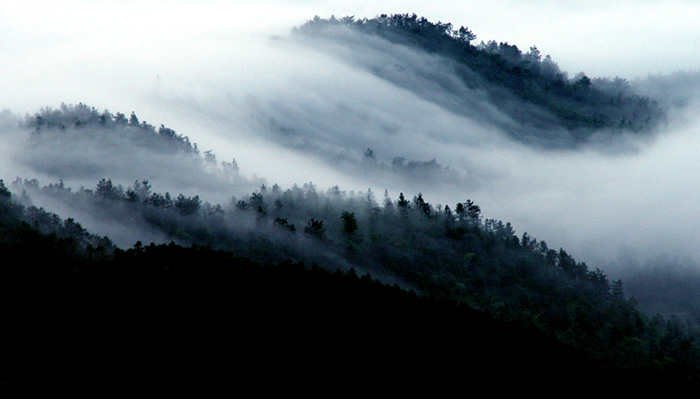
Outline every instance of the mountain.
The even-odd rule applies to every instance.
[[[381,207],[371,191],[350,194],[336,187],[324,193],[309,184],[288,189],[262,186],[248,197],[214,205],[195,197],[154,192],[147,181],[137,181],[126,189],[102,178],[94,189],[73,190],[60,183],[41,186],[35,181],[18,179],[10,185],[16,196],[3,184],[4,252],[26,261],[19,265],[12,263],[5,265],[6,280],[14,287],[42,287],[40,292],[29,290],[40,304],[17,307],[21,317],[25,311],[34,314],[50,296],[60,299],[67,291],[88,290],[89,294],[68,300],[78,302],[94,294],[93,306],[104,302],[116,312],[134,300],[133,306],[145,306],[166,296],[178,301],[179,292],[222,293],[239,292],[252,318],[258,305],[248,297],[253,294],[242,287],[271,285],[277,288],[265,296],[273,302],[269,306],[296,301],[298,293],[322,289],[324,282],[303,289],[297,288],[307,283],[303,265],[338,271],[355,270],[403,292],[412,291],[450,307],[459,305],[469,316],[448,314],[433,323],[461,323],[453,318],[465,317],[463,330],[475,324],[489,332],[501,329],[508,334],[522,328],[544,347],[536,355],[567,353],[602,373],[652,373],[662,380],[692,378],[700,350],[693,345],[695,330],[675,320],[651,319],[639,312],[633,299],[626,298],[620,281],[609,281],[601,269],[589,270],[585,263],[578,262],[563,249],[555,250],[525,233],[516,237],[512,224],[482,217],[480,207],[469,199],[452,207],[432,205],[419,193],[409,200],[402,194],[394,201],[386,193]],[[170,246],[143,246],[140,241],[125,252],[109,240],[89,233],[73,219],[63,219],[31,204],[34,197],[80,210],[82,217],[128,228],[128,237],[159,236]],[[213,264],[231,265],[233,254],[245,265],[271,265],[275,268],[297,267],[299,281],[280,287],[265,277],[253,284],[227,269],[207,270]],[[526,343],[504,346],[515,338],[499,338],[492,345],[509,348],[503,356],[518,358]],[[392,311],[357,320],[360,329],[371,329]],[[440,340],[452,327],[438,327],[420,336]],[[127,291],[150,298],[142,303],[133,298],[123,298],[120,290],[135,285]],[[43,135],[64,134],[60,126],[42,131]],[[314,298],[331,306],[327,292]],[[351,295],[365,296],[365,288],[359,287]],[[226,310],[219,311],[205,321],[212,322]],[[71,301],[64,309],[76,309],[77,303]],[[299,308],[312,309],[305,301]],[[95,125],[95,132],[108,128]],[[152,135],[148,129],[138,134]],[[168,294],[155,294],[164,288]],[[391,323],[382,327],[391,330]]]
[[[665,111],[658,102],[646,96],[635,93],[629,82],[620,78],[589,78],[583,72],[570,79],[548,55],[543,57],[535,45],[525,53],[514,45],[492,41],[471,44],[478,36],[464,26],[455,30],[451,23],[431,22],[414,14],[383,14],[374,18],[356,19],[352,17],[323,19],[316,17],[294,31],[314,44],[326,42],[352,51],[353,56],[359,52],[378,50],[371,45],[379,38],[412,50],[427,53],[439,67],[422,68],[418,65],[408,65],[410,72],[418,76],[416,80],[406,79],[406,66],[400,58],[404,55],[398,49],[387,57],[388,62],[380,61],[369,67],[374,74],[462,115],[494,121],[514,138],[532,144],[551,146],[572,146],[592,140],[600,140],[599,133],[604,130],[604,136],[629,132],[638,133],[649,132],[665,118]],[[422,79],[429,82],[433,87],[423,85]],[[507,115],[506,119],[498,117],[501,113]]]
[[[1,250],[22,263],[5,262],[0,270],[5,328],[0,375],[5,386],[27,389],[63,388],[92,390],[114,385],[124,389],[153,386],[165,391],[229,392],[233,394],[265,396],[298,391],[316,397],[337,389],[335,396],[352,396],[369,390],[384,394],[447,394],[464,389],[465,384],[488,384],[506,380],[513,384],[526,384],[543,376],[572,384],[584,377],[602,382],[621,381],[652,372],[644,368],[627,372],[602,367],[580,351],[531,326],[502,321],[449,298],[423,295],[374,280],[369,274],[358,276],[354,269],[344,271],[286,261],[264,264],[232,253],[199,246],[139,244],[127,250],[112,247],[108,241],[82,248],[76,234],[55,231],[47,235],[21,221],[22,207],[12,204],[4,188],[0,208],[2,220]],[[655,372],[653,378],[676,379],[680,376]]]
[[[419,191],[407,195],[346,190],[337,185],[322,189],[310,182],[287,187],[240,175],[237,162],[220,162],[211,150],[201,152],[197,144],[163,124],[158,128],[132,115],[99,110],[84,104],[62,105],[57,109],[46,108],[15,123],[13,162],[42,178],[26,176],[0,182],[0,249],[9,261],[0,266],[11,333],[2,372],[7,384],[80,384],[148,381],[177,388],[183,384],[201,388],[210,379],[272,394],[289,386],[318,394],[347,385],[364,388],[380,380],[385,393],[454,390],[468,374],[470,383],[509,381],[526,384],[544,375],[567,382],[654,379],[660,382],[686,382],[700,378],[697,323],[642,313],[618,280],[525,232],[517,234],[512,223],[484,216],[480,205],[468,197],[450,206]],[[293,39],[351,60],[376,48],[378,65],[360,63],[381,79],[453,112],[501,128],[517,141],[543,149],[571,148],[624,135],[649,135],[665,119],[661,105],[634,93],[624,81],[567,77],[533,48],[526,55],[506,43],[471,45],[476,36],[469,30],[408,15],[381,16],[373,19],[315,19],[296,30]],[[462,182],[459,173],[437,162],[396,157],[390,166],[378,159],[372,148],[362,149],[362,158],[349,173],[387,176],[419,186],[426,179],[456,186]],[[323,131],[324,121],[303,125],[294,112],[276,113],[278,105],[251,102],[252,118],[288,148],[308,147],[311,153],[333,147],[333,135],[315,141],[310,130]],[[342,124],[327,123],[329,131]]]

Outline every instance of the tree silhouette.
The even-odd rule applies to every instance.
[[[356,219],[354,213],[346,211],[343,211],[341,218],[343,222],[343,226],[342,230],[346,235],[351,235],[357,231],[359,227]]]

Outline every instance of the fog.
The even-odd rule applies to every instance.
[[[323,190],[336,185],[348,190],[388,191],[392,197],[422,193],[428,202],[452,205],[470,198],[480,205],[485,216],[512,222],[515,228],[567,251],[592,266],[604,265],[624,252],[644,261],[663,253],[700,258],[700,223],[693,217],[700,213],[698,138],[696,53],[685,50],[698,47],[691,22],[698,20],[700,6],[690,2],[619,2],[613,5],[597,1],[574,5],[555,1],[442,2],[428,7],[420,2],[210,1],[201,2],[32,1],[0,6],[0,48],[5,56],[0,71],[0,106],[13,114],[3,116],[1,178],[10,181],[16,177],[39,178],[43,184],[62,179],[76,188],[107,176],[122,184],[148,178],[158,191],[185,192],[215,202],[247,194],[261,181],[286,187],[311,181]],[[369,17],[392,12],[409,12],[471,28],[481,40],[507,41],[524,49],[535,44],[571,76],[582,70],[590,76],[621,76],[629,79],[646,94],[657,97],[670,107],[669,121],[653,138],[629,138],[571,149],[548,149],[510,139],[509,130],[526,129],[483,100],[482,93],[464,88],[443,60],[382,41],[343,33],[342,41],[309,43],[290,34],[291,29],[316,15]],[[97,147],[71,146],[69,142],[33,146],[13,121],[44,108],[82,102],[101,111],[136,113],[142,121],[174,129],[223,161],[237,160],[242,181],[218,191],[218,181],[191,175],[179,160],[156,159],[150,151],[97,143]],[[395,167],[396,157],[420,166],[409,170]],[[100,228],[98,221],[85,226]]]

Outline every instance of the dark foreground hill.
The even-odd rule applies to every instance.
[[[199,246],[138,245],[128,250],[115,249],[108,240],[94,240],[86,244],[59,230],[45,235],[21,220],[19,209],[2,190],[0,221],[0,248],[5,259],[0,268],[0,292],[3,305],[3,334],[0,376],[5,388],[40,389],[87,389],[98,392],[147,387],[160,391],[222,392],[247,397],[277,397],[282,394],[331,397],[362,395],[382,396],[415,395],[439,397],[486,387],[500,391],[545,390],[549,381],[573,384],[591,380],[598,384],[650,378],[658,382],[684,380],[685,369],[653,369],[642,365],[621,371],[599,366],[586,354],[540,331],[516,322],[503,322],[448,298],[422,295],[373,280],[369,275],[358,276],[354,270],[332,272],[322,267],[291,262],[261,263],[226,252]]]
[[[86,245],[60,231],[45,235],[21,220],[16,206],[1,192],[0,246],[5,260],[0,268],[0,293],[3,306],[3,335],[0,374],[4,387],[28,389],[98,389],[104,391],[145,386],[161,390],[218,390],[255,397],[292,393],[320,396],[373,392],[385,395],[454,392],[474,384],[496,383],[525,384],[546,375],[564,382],[582,376],[598,379],[612,377],[611,373],[593,365],[585,355],[538,331],[498,320],[448,299],[438,299],[377,282],[367,275],[359,277],[354,270],[331,272],[315,265],[308,267],[290,262],[263,264],[226,252],[195,246],[188,248],[175,245],[138,245],[126,251],[113,248],[108,241],[95,241]]]
[[[105,390],[143,385],[166,390],[192,389],[206,391],[223,388],[225,393],[272,397],[283,393],[334,397],[354,393],[387,396],[418,393],[443,394],[491,384],[505,384],[512,388],[544,378],[572,382],[580,378],[603,379],[613,376],[596,367],[580,353],[539,332],[499,321],[451,301],[434,299],[373,281],[370,277],[292,264],[263,265],[226,253],[200,247],[186,248],[173,245],[151,246],[116,252],[110,260],[66,260],[48,277],[46,264],[31,266],[32,256],[28,256],[23,267],[3,265],[4,332],[2,380],[8,386],[97,388]]]

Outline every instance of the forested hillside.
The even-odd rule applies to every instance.
[[[624,294],[622,280],[610,281],[601,269],[592,270],[562,249],[549,248],[546,242],[516,231],[512,224],[483,216],[479,205],[468,199],[451,206],[428,202],[420,192],[408,197],[401,192],[394,200],[387,191],[379,198],[372,192],[346,192],[337,187],[322,192],[310,183],[289,188],[263,185],[248,195],[215,205],[195,196],[156,191],[147,180],[138,180],[125,187],[105,177],[92,188],[72,189],[61,182],[42,185],[36,180],[18,179],[2,187],[4,209],[3,244],[9,253],[18,252],[20,257],[37,256],[32,248],[39,246],[56,249],[38,252],[44,257],[28,276],[22,265],[5,266],[11,278],[42,278],[57,275],[83,282],[113,273],[138,281],[154,272],[159,280],[161,271],[176,267],[169,260],[159,267],[154,254],[162,253],[165,257],[191,246],[226,252],[258,265],[302,265],[369,275],[384,283],[477,311],[494,319],[544,334],[579,353],[602,370],[657,373],[679,379],[695,378],[700,354],[695,342],[698,327],[674,319],[652,318],[637,311],[635,302]],[[32,204],[32,198],[41,198],[44,202],[81,211],[82,218],[99,218],[104,224],[129,222],[132,237],[156,236],[179,247],[147,247],[151,261],[143,263],[122,260],[125,253],[108,239],[92,235],[73,219],[64,219]],[[60,124],[43,125],[37,116],[28,121],[39,125],[41,139],[66,132]],[[199,157],[189,139],[172,131],[176,146]],[[186,270],[197,270],[197,249],[180,257],[188,260]],[[128,254],[134,255],[146,250],[140,241]],[[93,133],[107,128],[98,121],[92,122]],[[154,135],[151,129],[140,129],[136,134]],[[74,115],[64,114],[61,119],[71,120]],[[239,278],[220,276],[215,280]]]
[[[490,112],[473,100],[484,94],[487,102],[509,116],[514,123],[502,122],[501,127],[517,139],[533,144],[563,146],[574,145],[600,138],[601,131],[605,131],[603,137],[626,132],[643,132],[652,130],[665,116],[664,108],[653,99],[635,93],[628,82],[620,78],[591,78],[582,72],[573,77],[568,76],[549,55],[544,56],[535,45],[524,51],[506,42],[484,41],[476,44],[477,35],[465,26],[457,28],[450,23],[432,22],[415,14],[383,14],[374,18],[334,17],[324,19],[316,17],[295,31],[315,40],[324,40],[359,52],[364,46],[371,48],[372,44],[361,43],[362,39],[349,33],[358,32],[369,37],[379,37],[412,49],[417,49],[443,58],[443,64],[460,79],[460,83],[447,79],[435,70],[420,71],[418,65],[413,72],[427,74],[427,79],[454,97],[448,106],[456,112],[471,116]],[[392,64],[377,64],[372,72],[411,90],[424,93],[417,82],[403,81],[391,73]],[[447,103],[446,98],[428,97],[433,101]],[[492,120],[498,117],[489,115]]]
[[[293,391],[316,397],[326,395],[329,389],[340,389],[337,396],[353,395],[370,390],[387,395],[406,394],[444,395],[462,389],[465,383],[484,384],[507,380],[511,384],[526,384],[544,374],[559,381],[574,383],[583,377],[605,382],[651,377],[662,383],[692,378],[692,347],[682,331],[659,328],[658,343],[681,345],[685,359],[675,358],[652,364],[630,360],[622,367],[608,365],[537,327],[499,319],[440,292],[420,294],[381,283],[367,274],[359,276],[355,269],[330,271],[325,265],[310,265],[291,260],[264,263],[230,252],[199,246],[139,244],[127,250],[112,247],[106,241],[81,247],[82,233],[39,233],[40,221],[24,222],[23,208],[14,204],[3,186],[0,207],[3,234],[0,246],[4,254],[21,257],[22,263],[5,262],[0,270],[6,327],[0,376],[6,386],[102,389],[106,385],[159,387],[166,391],[188,389],[268,396]],[[654,356],[678,356],[665,345]]]
[[[351,173],[418,185],[439,181],[464,197],[454,204],[428,191],[351,190],[332,183],[323,188],[309,181],[283,186],[274,182],[280,176],[244,177],[235,159],[225,162],[170,127],[152,125],[132,114],[104,112],[81,103],[40,110],[2,131],[18,148],[11,157],[21,171],[36,175],[2,176],[0,192],[0,281],[6,330],[0,365],[3,384],[33,386],[134,385],[146,382],[157,387],[206,389],[223,386],[235,394],[253,390],[253,397],[292,392],[328,397],[363,393],[370,388],[387,397],[418,393],[431,397],[478,384],[513,383],[518,387],[543,379],[571,384],[618,381],[697,382],[700,378],[700,330],[696,321],[642,311],[622,280],[608,278],[606,271],[579,261],[564,248],[558,248],[482,211],[460,173],[438,163],[396,155],[389,166],[364,145]],[[534,46],[526,53],[507,43],[473,43],[477,36],[468,29],[405,14],[369,18],[314,19],[295,30],[291,38],[349,59],[362,58],[365,50],[384,54],[378,61],[357,63],[373,74],[471,121],[489,121],[484,130],[501,129],[528,149],[570,148],[623,136],[651,134],[666,117],[664,106],[634,92],[626,80],[568,76]],[[332,159],[340,141],[314,142],[314,134],[331,136],[339,122],[297,121],[288,109],[277,115],[274,100],[249,118],[281,144]],[[429,140],[451,142],[432,130],[415,144],[432,150]],[[380,128],[388,137],[401,131],[389,122]],[[368,119],[361,111],[350,120]]]

